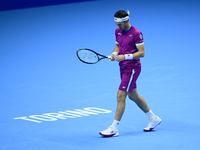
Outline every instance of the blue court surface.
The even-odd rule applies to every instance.
[[[200,103],[200,58],[200,2],[192,0],[176,0],[172,1],[162,0],[133,0],[113,1],[99,0],[76,3],[5,11],[0,11],[0,140],[0,150],[7,150],[126,150],[153,150],[157,149],[168,150],[200,150],[200,113],[199,109]],[[143,128],[148,124],[147,116],[131,101],[127,97],[126,109],[119,126],[120,137],[102,138],[98,132],[104,130],[113,123],[117,103],[116,96],[120,80],[118,63],[104,60],[94,65],[84,64],[77,59],[76,51],[81,48],[89,48],[105,55],[110,55],[115,47],[115,33],[114,13],[121,9],[130,11],[130,23],[143,32],[146,52],[145,57],[141,59],[142,65],[142,71],[137,83],[139,93],[146,101],[155,114],[162,118],[163,122],[152,132],[143,132]]]

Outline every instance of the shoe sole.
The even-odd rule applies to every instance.
[[[155,127],[156,127],[163,121],[160,121],[157,125],[153,128],[148,129],[150,130],[143,129],[144,132],[149,132],[153,130],[154,129],[155,129]]]
[[[104,137],[115,137],[119,136],[119,133],[107,135],[103,134],[100,132],[98,133]]]

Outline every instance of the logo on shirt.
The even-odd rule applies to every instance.
[[[118,35],[123,35],[120,33],[118,33]]]
[[[141,33],[140,35],[140,39],[143,39],[143,37]]]
[[[132,37],[132,35],[129,35],[129,37]]]

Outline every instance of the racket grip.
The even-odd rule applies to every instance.
[[[108,59],[111,59],[111,56],[107,56]]]

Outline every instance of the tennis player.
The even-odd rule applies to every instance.
[[[111,56],[111,60],[115,60],[119,62],[121,79],[121,84],[119,85],[119,89],[117,95],[117,107],[115,115],[115,118],[112,125],[107,129],[103,131],[99,132],[99,134],[105,137],[119,136],[118,127],[119,123],[123,115],[125,108],[125,101],[127,96],[133,101],[134,101],[141,110],[147,115],[148,119],[149,122],[147,127],[142,130],[147,131],[152,131],[156,126],[160,124],[162,120],[152,112],[152,111],[149,107],[144,99],[138,94],[137,89],[136,81],[141,71],[141,65],[140,58],[144,57],[145,55],[145,49],[143,39],[143,35],[136,27],[132,26],[129,22],[129,11],[127,12],[123,10],[120,10],[115,13],[114,18],[115,23],[119,27],[115,30],[116,42],[116,46],[113,52],[110,56]]]

